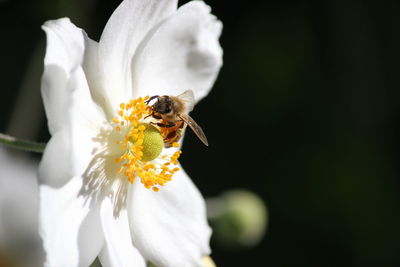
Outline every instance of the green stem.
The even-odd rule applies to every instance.
[[[39,143],[31,141],[18,139],[12,136],[7,135],[0,133],[0,144],[3,144],[13,148],[25,151],[40,153],[43,153],[44,149],[45,149],[46,145],[45,143]]]

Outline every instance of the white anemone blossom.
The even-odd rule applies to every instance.
[[[162,149],[161,153],[145,160],[153,146],[144,144],[154,134],[143,125],[149,107],[144,102],[146,96],[159,95],[178,95],[189,89],[193,90],[196,102],[207,95],[215,80],[222,64],[222,50],[218,41],[223,25],[210,12],[210,8],[203,1],[194,1],[177,8],[177,0],[124,0],[114,12],[106,25],[99,42],[89,39],[84,31],[75,26],[66,18],[46,22],[43,27],[47,36],[47,45],[42,82],[42,93],[51,138],[46,148],[39,167],[40,201],[39,227],[46,255],[45,266],[57,267],[89,266],[98,256],[103,266],[145,266],[147,260],[159,267],[166,266],[176,267],[202,266],[202,258],[210,254],[209,241],[211,231],[207,222],[204,199],[177,161],[180,152],[176,146]]]

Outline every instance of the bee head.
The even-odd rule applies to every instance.
[[[158,100],[152,107],[155,111],[161,114],[167,114],[171,112],[172,110],[172,101],[170,97],[168,96],[162,96],[158,98]]]

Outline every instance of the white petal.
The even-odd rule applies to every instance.
[[[125,0],[120,5],[113,13],[104,30],[99,43],[99,55],[100,73],[103,79],[103,94],[110,106],[109,110],[114,110],[121,102],[132,96],[131,79],[131,62],[139,44],[152,28],[176,10],[177,6],[177,0]]]
[[[93,146],[93,138],[96,134],[104,118],[101,109],[92,101],[86,78],[81,66],[84,56],[86,34],[80,29],[76,27],[66,18],[53,21],[47,21],[43,27],[47,35],[47,46],[45,60],[45,69],[42,79],[42,94],[50,131],[53,136],[46,148],[39,170],[39,177],[42,183],[46,183],[55,186],[59,186],[65,183],[73,176],[80,176],[86,167],[91,157]]]
[[[30,266],[39,266],[41,242],[37,232],[38,224],[38,196],[39,190],[37,180],[37,171],[38,161],[30,157],[27,153],[18,151],[10,150],[0,147],[0,247],[15,253],[19,257],[18,262],[29,262]]]
[[[46,53],[44,63],[44,72],[42,78],[42,95],[46,113],[48,119],[49,131],[53,133],[60,128],[64,121],[65,101],[67,94],[66,88],[68,83],[71,72],[81,64],[84,52],[84,42],[82,30],[73,25],[68,18],[65,18],[47,22],[41,27],[46,31],[47,41]]]
[[[47,22],[44,27],[48,38],[42,89],[43,98],[49,122],[50,132],[53,136],[47,146],[40,165],[39,176],[41,184],[40,191],[40,212],[39,219],[40,229],[46,255],[46,266],[88,266],[95,258],[103,245],[103,237],[99,221],[99,211],[94,204],[90,205],[86,202],[90,200],[89,196],[77,196],[82,189],[82,180],[81,176],[92,157],[94,147],[93,140],[97,133],[103,119],[101,111],[92,101],[85,75],[81,66],[84,48],[84,34],[66,19],[62,19],[57,21]]]
[[[89,195],[80,194],[82,183],[82,177],[74,177],[69,183],[58,189],[54,189],[46,185],[40,185],[40,233],[46,253],[46,257],[45,266],[54,267],[54,266],[61,267],[89,266],[95,259],[103,245],[104,240],[100,224],[99,205],[91,199]]]
[[[70,133],[65,130],[63,131],[58,131],[55,133],[47,144],[39,166],[39,176],[38,174],[39,182],[41,183],[53,186],[61,186],[70,180],[73,175],[74,171],[72,170],[71,147]]]
[[[106,97],[101,89],[102,87],[102,78],[100,74],[98,63],[98,42],[91,40],[85,33],[84,37],[85,43],[85,51],[84,58],[82,66],[89,86],[92,98],[98,105],[102,107],[105,112],[108,112],[105,99]]]
[[[61,109],[63,118],[63,123],[53,135],[50,141],[47,145],[39,169],[39,176],[41,183],[45,183],[53,186],[59,186],[67,182],[71,177],[82,175],[93,156],[95,146],[98,145],[94,140],[100,129],[104,116],[99,108],[92,102],[85,76],[81,67],[77,67],[70,75],[70,77],[64,89],[66,93],[65,100],[65,106]]]
[[[136,181],[128,190],[128,210],[129,222],[133,240],[134,243],[144,257],[159,267],[171,267],[202,266],[201,261],[202,256],[210,254],[209,241],[211,231],[207,223],[204,199],[185,172],[181,170],[174,175],[173,180],[161,188],[159,192],[154,192],[145,188],[140,182]]]
[[[222,25],[214,16],[210,14],[210,8],[201,1],[193,1],[179,8],[175,14],[162,23],[150,38],[143,48],[133,66],[134,73],[133,80],[134,90],[138,89],[138,95],[178,95],[189,89],[194,90],[196,102],[207,95],[215,80],[222,64],[222,50],[219,44],[218,39],[221,33]]]
[[[110,198],[106,197],[102,203],[101,210],[101,221],[105,239],[105,243],[99,257],[103,267],[145,267],[146,265],[145,261],[136,248],[133,246],[128,221],[127,212],[125,208],[120,211],[119,215],[113,215],[114,207]]]

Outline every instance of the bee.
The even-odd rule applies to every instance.
[[[188,125],[202,142],[208,147],[208,141],[202,129],[188,114],[189,112],[193,110],[194,104],[194,95],[192,90],[188,90],[177,96],[170,96],[166,95],[162,96],[156,95],[150,97],[145,103],[151,108],[152,113],[148,115],[162,122],[153,123],[161,128],[161,131],[164,137],[164,144],[167,148],[172,146],[172,144],[180,140],[187,125]],[[150,106],[149,103],[155,99],[157,100]]]

